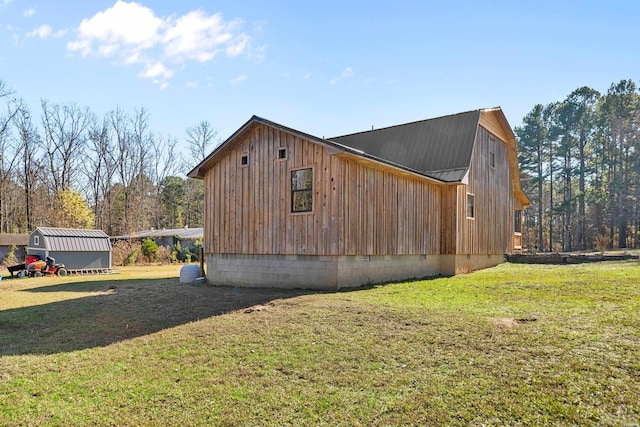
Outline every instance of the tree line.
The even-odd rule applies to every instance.
[[[178,149],[179,139],[152,132],[149,123],[149,112],[143,107],[127,112],[118,107],[99,117],[86,107],[41,101],[37,114],[0,79],[0,233],[27,233],[40,226],[100,229],[113,236],[153,228],[203,227],[203,182],[183,177],[184,173],[200,162],[219,141],[217,133],[207,120],[187,129],[185,139],[189,157],[185,160]]]
[[[219,141],[217,133],[207,120],[185,130],[188,159],[183,159],[178,149],[179,139],[154,133],[149,127],[149,113],[143,106],[129,113],[117,107],[100,118],[86,107],[42,101],[36,114],[0,79],[0,233],[24,233],[32,231],[36,226],[98,228],[110,235],[126,234],[149,228],[203,227],[203,182],[184,178],[183,174],[202,160]],[[623,80],[612,85],[604,95],[589,87],[578,88],[561,101],[536,105],[523,119],[522,125],[515,128],[523,188],[533,204],[523,213],[523,246],[531,251],[640,248],[640,90],[632,80]]]
[[[524,211],[523,245],[530,250],[550,251],[562,251],[640,247],[640,90],[631,79],[612,84],[604,95],[589,87],[579,87],[563,100],[545,105],[538,104],[524,117],[522,125],[514,129],[517,138],[520,168],[523,187],[533,204]]]

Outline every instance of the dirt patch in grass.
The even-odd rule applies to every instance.
[[[495,328],[499,330],[506,329],[511,329],[517,326],[519,322],[515,319],[511,318],[499,318],[497,319],[491,319],[494,323]]]

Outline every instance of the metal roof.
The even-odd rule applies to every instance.
[[[0,233],[0,246],[13,246],[11,245],[20,246],[24,246],[28,245],[29,238],[29,234],[12,234]]]
[[[111,251],[111,244],[108,235],[100,230],[90,230],[61,228],[37,227],[34,233],[38,232],[43,236],[45,247],[50,251],[81,252],[94,252]]]
[[[220,145],[205,159],[188,173],[189,178],[204,178],[206,172],[235,140],[246,132],[250,132],[257,125],[262,124],[322,145],[332,150],[364,158],[412,173],[440,183],[458,183],[463,181],[468,171],[479,124],[483,113],[501,111],[499,107],[490,109],[481,109],[388,127],[325,139],[310,135],[254,115],[232,135]]]
[[[127,235],[116,236],[112,239],[124,240],[122,239],[151,238],[174,237],[175,236],[181,240],[195,240],[203,237],[204,232],[203,228],[175,228],[173,229],[154,229],[135,232]]]
[[[254,115],[239,129],[231,136],[221,144],[206,158],[189,172],[188,176],[192,178],[204,178],[206,172],[214,164],[217,157],[221,155],[228,146],[232,144],[234,140],[244,133],[250,131],[254,126],[262,124],[285,132],[324,146],[332,150],[350,154],[407,171],[438,182],[445,182],[422,172],[384,158],[380,157],[332,140],[316,137],[279,124],[263,118]]]
[[[363,152],[374,157],[381,158],[442,181],[449,182],[461,181],[469,167],[480,116],[481,109],[467,112],[368,131],[353,134],[330,138],[330,140]]]

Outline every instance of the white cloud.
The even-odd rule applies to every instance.
[[[162,63],[158,62],[153,64],[147,64],[146,69],[138,75],[145,78],[156,79],[160,77],[163,79],[167,79],[173,76],[173,72],[165,67]]]
[[[209,15],[200,10],[189,12],[189,13],[179,18],[174,22],[170,22],[164,36],[163,41],[166,56],[182,59],[191,59],[202,62],[208,61],[225,48],[228,56],[236,56],[240,54],[246,49],[249,39],[244,33],[235,35],[233,31],[243,23],[239,20],[234,20],[227,23],[223,20],[222,15],[218,13]]]
[[[236,57],[248,51],[251,37],[239,30],[243,23],[240,19],[225,21],[220,13],[209,14],[201,10],[191,11],[181,16],[158,17],[153,10],[138,3],[119,0],[112,7],[100,12],[88,19],[83,19],[77,30],[78,34],[77,38],[67,44],[68,50],[79,53],[83,56],[95,56],[113,58],[124,64],[142,64],[144,69],[139,76],[164,82],[174,74],[170,67],[178,67],[188,61],[207,62],[222,53],[229,57]],[[160,72],[159,63],[163,68]]]
[[[78,51],[84,56],[96,53],[101,56],[110,56],[116,51],[122,49],[128,52],[152,47],[159,42],[160,38],[159,32],[163,24],[163,20],[156,17],[152,10],[133,2],[129,3],[118,0],[114,6],[102,12],[99,12],[90,19],[83,19],[78,29],[79,36],[76,41],[70,42],[67,46],[69,50]],[[104,49],[105,44],[108,48]]]
[[[247,76],[244,74],[242,74],[230,80],[230,83],[235,86],[243,82],[247,79]]]
[[[32,7],[24,11],[23,15],[28,18],[34,16],[36,13],[36,9]]]
[[[330,80],[330,85],[334,85],[339,81],[346,78],[349,78],[355,75],[354,71],[353,71],[352,67],[349,66],[344,69],[340,75]]]
[[[186,85],[187,88],[194,89],[198,88],[198,83],[194,81],[188,81]]]
[[[226,54],[231,57],[235,57],[240,55],[245,52],[247,47],[249,43],[250,37],[243,33],[233,39],[226,49]]]
[[[351,67],[348,67],[344,69],[341,75],[342,78],[346,78],[351,77],[355,74],[354,73]]]
[[[63,37],[67,31],[65,30],[59,30],[54,32],[52,28],[48,25],[43,25],[26,34],[27,37],[50,38],[50,37],[57,38]]]

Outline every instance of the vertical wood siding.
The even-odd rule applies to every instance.
[[[268,126],[261,125],[254,128],[233,145],[205,175],[205,222],[205,252],[212,253],[340,255],[440,254],[441,186],[345,155],[329,155],[324,147]],[[308,213],[291,213],[291,170],[313,167],[313,211]],[[286,149],[286,159],[278,159],[278,151],[281,147]],[[248,156],[248,165],[241,165],[242,156]]]
[[[442,188],[441,216],[442,220],[441,233],[441,254],[453,255],[457,254],[457,245],[459,214],[458,189],[460,186],[453,185]]]
[[[511,253],[513,249],[514,226],[513,222],[515,205],[507,156],[507,144],[483,127],[479,126],[472,156],[467,185],[457,187],[457,204],[458,228],[455,253],[460,254],[498,254]],[[467,203],[466,198],[468,193],[474,194],[475,219],[468,219],[466,211]],[[495,155],[495,167],[490,167],[490,152]]]

